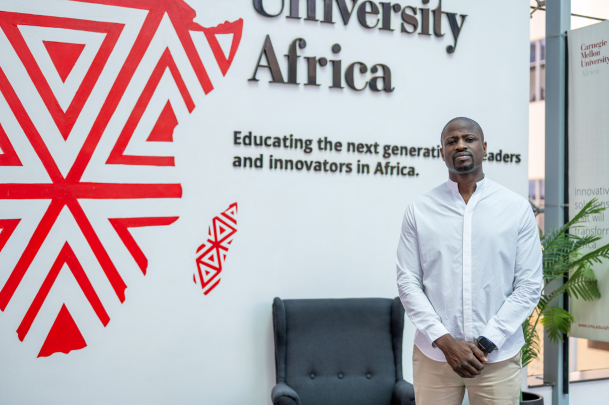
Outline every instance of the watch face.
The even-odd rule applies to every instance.
[[[486,338],[485,337],[481,337],[479,341],[480,345],[487,351],[490,352],[493,350],[493,346],[490,341]]]

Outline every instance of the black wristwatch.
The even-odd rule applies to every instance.
[[[479,336],[478,340],[477,338],[479,344],[483,349],[489,353],[491,353],[497,348],[494,343],[490,341],[490,340],[483,336]]]

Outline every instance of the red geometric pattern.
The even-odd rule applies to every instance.
[[[232,63],[240,42],[243,28],[243,21],[241,19],[233,23],[226,22],[215,27],[211,28],[204,28],[203,30],[221,70],[222,74],[225,76],[229,68]],[[226,57],[219,43],[216,35],[233,35],[233,39],[228,58]]]
[[[21,220],[22,219],[5,219],[0,221],[0,253],[10,237]]]
[[[85,46],[84,44],[63,43],[51,41],[42,41],[62,81],[65,82],[79,58]]]
[[[178,87],[189,112],[192,112],[195,106],[188,91],[169,50],[166,50],[154,70],[147,84],[129,118],[121,134],[106,163],[111,164],[140,165],[165,166],[174,166],[174,157],[142,156],[130,156],[124,154],[126,148],[130,141],[137,126],[140,122],[145,110],[152,97],[154,91],[160,83],[163,73],[168,69],[171,73]],[[166,119],[171,118],[171,116],[166,115],[160,119]]]
[[[107,313],[82,267],[75,255],[67,241],[49,272],[17,330],[18,338],[23,341],[39,311],[48,295],[65,263],[72,273],[80,287],[102,324],[106,326],[110,320]]]
[[[197,268],[197,272],[193,276],[193,281],[202,288],[204,295],[208,294],[220,283],[220,274],[223,268],[229,248],[237,231],[237,203],[232,203],[229,208],[217,216],[213,218],[212,224],[208,229],[208,236],[207,241],[197,248],[196,258]]]
[[[0,150],[3,152],[0,155],[0,166],[22,166],[21,162],[5,132],[0,124]]]
[[[168,100],[152,130],[147,139],[148,142],[173,142],[173,134],[175,127],[179,124],[171,105],[170,101]]]
[[[121,33],[123,27],[117,24],[35,15],[6,12],[0,12],[0,26],[21,61],[47,108],[64,139],[67,139],[107,61]],[[68,109],[64,111],[50,87],[30,49],[27,45],[19,26],[32,26],[52,28],[59,28],[101,33],[105,34],[105,39],[95,59]]]
[[[127,286],[121,274],[135,265],[146,275],[148,259],[131,232],[130,228],[171,225],[179,216],[151,215],[136,217],[132,214],[104,216],[102,207],[87,211],[87,204],[97,201],[136,203],[155,211],[147,202],[182,198],[182,186],[179,182],[155,181],[155,172],[146,175],[147,166],[174,166],[174,157],[128,152],[131,139],[145,127],[159,100],[166,106],[152,121],[157,123],[148,133],[151,142],[174,142],[173,131],[184,115],[176,114],[167,97],[168,84],[176,87],[184,110],[189,115],[202,97],[214,89],[194,42],[197,32],[210,48],[223,75],[227,73],[240,43],[243,21],[227,22],[214,28],[205,28],[195,23],[196,12],[181,0],[81,0],[76,8],[69,0],[50,15],[16,11],[19,3],[11,2],[9,11],[0,3],[0,108],[6,103],[13,116],[0,115],[0,203],[14,208],[19,200],[37,200],[49,203],[32,233],[19,232],[22,218],[0,218],[0,258],[15,257],[15,266],[0,273],[0,311],[15,308],[16,313],[25,313],[17,330],[19,341],[27,337],[55,284],[65,277],[73,278],[104,328],[111,319],[103,302],[116,299],[124,303]],[[64,302],[42,346],[38,357],[85,348],[85,339],[78,327],[79,318],[74,319]],[[76,246],[66,240],[52,264],[39,253],[48,243],[61,215],[73,219],[97,264],[78,260]],[[30,149],[45,172],[38,181],[6,182],[26,160],[21,153]],[[13,300],[27,273],[45,274],[27,306]],[[98,295],[97,278],[88,276],[99,267],[115,296]],[[219,49],[216,33],[233,33],[233,41],[228,59]],[[98,7],[111,7],[117,21],[96,21]],[[124,175],[104,181],[105,165],[118,165]],[[123,244],[134,262],[117,261],[114,253]],[[9,253],[3,246],[18,233],[18,237]],[[218,249],[228,250],[225,236],[219,242]],[[226,221],[235,223],[230,214],[222,214]],[[49,36],[67,35],[66,39],[55,40]],[[140,166],[137,172],[129,172],[129,166]],[[126,109],[128,117],[121,124],[122,114]],[[143,181],[130,181],[140,175]]]
[[[70,313],[64,304],[61,308],[59,313],[50,330],[37,357],[47,357],[57,352],[68,353],[73,350],[78,350],[87,346],[85,340],[73,319]]]
[[[144,254],[133,237],[129,232],[127,228],[135,227],[158,226],[162,226],[169,225],[176,221],[179,217],[155,217],[151,218],[114,218],[109,220],[113,227],[140,268],[143,274],[146,275],[146,270],[148,266],[148,261]]]

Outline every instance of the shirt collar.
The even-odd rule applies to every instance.
[[[458,183],[455,182],[450,179],[448,179],[447,184],[448,188],[452,191],[456,193],[459,193]],[[486,182],[486,176],[484,175],[483,179],[476,183],[477,185],[475,192],[476,192],[483,188]]]

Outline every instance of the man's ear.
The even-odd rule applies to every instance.
[[[483,146],[484,156],[487,152],[487,143],[485,140],[483,143]]]
[[[442,148],[440,148],[441,155],[443,160],[445,160],[444,151],[444,149]]]

